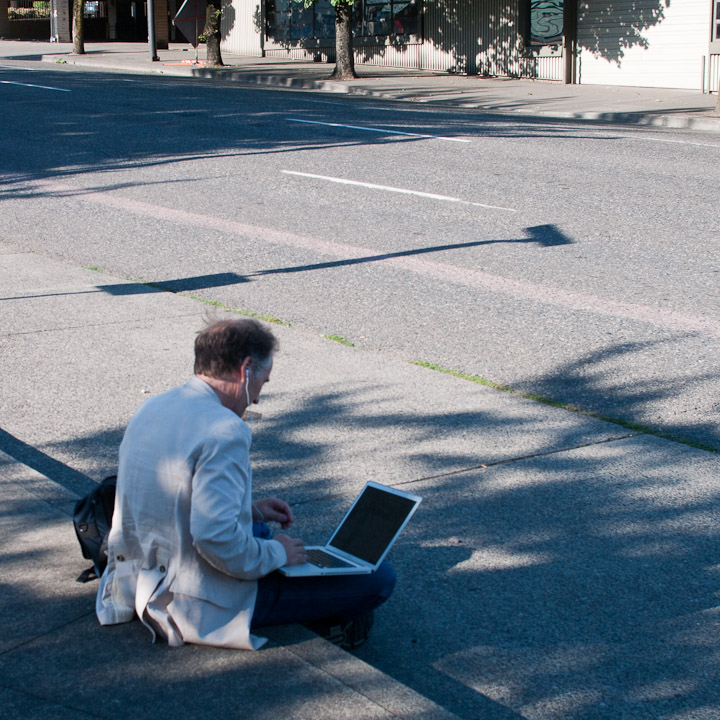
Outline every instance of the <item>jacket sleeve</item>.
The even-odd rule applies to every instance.
[[[196,461],[192,480],[190,530],[194,546],[203,559],[225,574],[247,580],[255,580],[268,574],[285,564],[287,560],[284,548],[278,541],[257,539],[252,534],[252,491],[249,455],[251,437],[249,429],[239,420],[213,427],[213,432],[204,441]]]

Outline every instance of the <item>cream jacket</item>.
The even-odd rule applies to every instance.
[[[252,485],[249,455],[252,432],[236,414],[223,406],[211,386],[194,376],[184,385],[145,402],[130,421],[120,447],[117,493],[108,547],[108,565],[100,581],[96,604],[97,617],[102,625],[129,622],[136,614],[154,635],[158,630],[173,646],[192,643],[257,650],[265,641],[249,634],[257,589],[257,579],[286,564],[285,548],[276,540],[261,540],[252,536]]]

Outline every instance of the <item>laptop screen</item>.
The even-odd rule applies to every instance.
[[[399,531],[417,503],[412,499],[368,485],[361,494],[347,516],[329,542],[329,546],[359,558],[374,565],[382,556]]]

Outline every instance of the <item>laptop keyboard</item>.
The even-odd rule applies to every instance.
[[[340,559],[335,556],[328,553],[321,549],[308,549],[307,554],[308,562],[318,567],[327,568],[334,568],[353,567],[355,566]]]

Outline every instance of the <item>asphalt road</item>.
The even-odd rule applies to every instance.
[[[377,351],[441,366],[720,450],[720,266],[717,191],[720,175],[720,139],[686,132],[633,129],[545,119],[530,121],[466,110],[420,107],[387,101],[252,89],[204,80],[88,73],[61,66],[38,69],[20,62],[2,62],[0,73],[4,133],[0,134],[0,237],[21,247],[141,281],[156,283],[241,310],[272,316]]]

